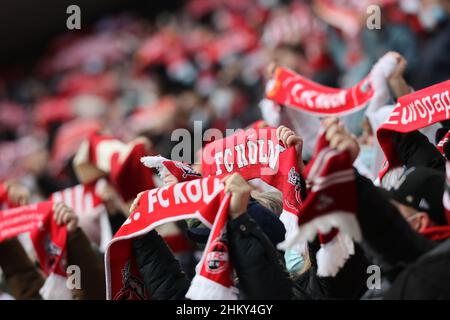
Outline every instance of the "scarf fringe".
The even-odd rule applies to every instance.
[[[226,287],[205,277],[201,275],[197,274],[193,279],[190,286],[189,290],[186,294],[186,298],[193,300],[237,300],[237,296],[238,292],[237,288],[233,287]]]
[[[299,235],[298,218],[295,214],[288,211],[283,210],[280,216],[280,219],[284,226],[286,230],[285,237],[285,242],[290,242],[300,236]],[[306,249],[306,241],[296,241],[289,249],[298,253],[302,254]]]
[[[67,278],[57,274],[51,273],[47,278],[44,284],[39,291],[40,294],[44,300],[73,300],[73,296],[71,290],[67,288]]]
[[[348,243],[353,240],[359,243],[362,239],[361,231],[356,218],[353,214],[342,211],[336,211],[336,212],[323,216],[318,217],[303,225],[297,227],[287,239],[277,246],[281,250],[294,249],[299,244],[314,240],[318,232],[325,234],[331,231],[332,227],[339,229],[340,239],[334,239],[328,243],[323,245],[317,254],[318,270],[318,274],[322,276],[334,276],[343,265],[350,255],[354,254],[354,247]]]
[[[350,256],[354,254],[354,243],[348,235],[339,233],[329,242],[321,245],[321,247],[316,255],[318,269],[316,274],[321,277],[334,277],[344,265]]]
[[[145,157],[141,157],[140,162],[145,166],[149,168],[152,168],[157,169],[159,177],[162,179],[163,178],[162,173],[163,175],[164,170],[166,170],[165,166],[163,164],[164,161],[168,161],[168,159],[164,157],[160,156],[147,156]]]

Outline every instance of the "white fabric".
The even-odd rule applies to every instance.
[[[318,276],[325,277],[329,276],[334,277],[344,265],[350,256],[354,254],[354,244],[351,238],[347,235],[339,232],[329,243],[323,244],[319,250],[316,255],[317,263],[318,268],[317,273]]]
[[[237,288],[233,287],[228,288],[220,284],[198,274],[193,278],[189,289],[186,294],[186,298],[193,300],[237,300],[237,296],[238,292]]]
[[[51,273],[47,278],[44,284],[41,288],[39,292],[41,296],[44,300],[72,300],[73,296],[71,290],[67,287],[66,278],[60,275],[55,274]]]

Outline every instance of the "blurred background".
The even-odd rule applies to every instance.
[[[98,0],[94,1],[38,0],[1,0],[0,9],[0,180],[15,178],[28,186],[34,195],[46,197],[59,189],[77,184],[70,164],[81,141],[94,131],[103,130],[126,142],[139,135],[145,135],[150,139],[156,152],[168,157],[174,143],[169,140],[174,128],[193,130],[193,120],[203,121],[203,130],[210,128],[242,128],[262,118],[258,105],[263,97],[267,65],[272,62],[288,67],[322,84],[337,87],[348,87],[363,79],[377,59],[390,50],[398,51],[409,61],[405,76],[415,90],[448,79],[450,70],[450,47],[449,0],[190,0],[140,1]],[[67,6],[77,4],[81,10],[81,30],[66,30]],[[376,3],[381,9],[381,29],[370,30],[366,27],[367,7]]]

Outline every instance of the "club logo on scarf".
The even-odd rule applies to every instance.
[[[212,244],[210,251],[206,254],[205,265],[208,272],[215,274],[219,273],[226,269],[228,266],[229,257],[228,252],[228,247],[225,241],[219,238],[215,240]]]
[[[122,270],[122,287],[119,291],[114,298],[114,300],[146,300],[147,298],[145,291],[144,283],[138,278],[132,275],[131,271],[131,263],[129,260],[125,265]]]
[[[62,253],[62,249],[51,240],[51,237],[49,233],[45,236],[44,244],[45,250],[47,254],[47,262],[46,260],[47,266],[47,270],[51,270],[53,269],[58,258],[61,254]]]
[[[294,186],[296,191],[300,191],[301,187],[301,178],[299,174],[300,173],[297,173],[294,167],[292,167],[289,172],[288,177],[288,182]]]
[[[189,176],[194,177],[201,177],[201,174],[192,169],[191,167],[180,162],[175,163],[175,165],[183,171],[182,177],[185,179],[189,177]]]
[[[290,196],[285,198],[285,202],[288,207],[292,209],[298,208],[302,203],[302,198],[301,194],[302,186],[302,180],[300,174],[296,171],[294,167],[293,167],[289,170],[288,177],[288,183],[294,186],[294,189],[289,189],[289,193],[294,193],[294,197]],[[288,199],[294,199],[298,202],[295,204],[291,203]]]

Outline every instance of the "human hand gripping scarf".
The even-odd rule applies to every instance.
[[[385,104],[390,96],[386,80],[394,70],[397,63],[394,57],[386,55],[382,57],[373,67],[370,73],[366,77],[351,88],[344,89],[327,87],[314,82],[288,69],[279,67],[275,70],[274,77],[267,83],[266,90],[266,98],[280,105],[299,109],[313,115],[322,116],[341,116],[355,112],[368,105],[368,109],[374,109]],[[270,108],[270,104],[265,104],[266,108]],[[273,114],[274,112],[266,112],[266,114]]]
[[[297,216],[299,215],[306,188],[298,166],[297,152],[294,146],[287,148],[277,138],[275,128],[253,128],[238,131],[234,134],[223,139],[217,140],[205,146],[202,153],[202,172],[204,176],[212,175],[222,177],[229,174],[238,173],[245,179],[249,181],[257,179],[279,190],[283,195],[283,210],[280,218],[286,229],[286,238],[292,233],[297,223]],[[301,252],[305,249],[304,245],[300,245],[295,249]]]
[[[13,238],[23,233],[29,233],[36,253],[40,263],[41,268],[47,277],[46,281],[40,291],[41,296],[45,299],[71,299],[71,293],[66,284],[66,252],[67,232],[66,225],[58,226],[53,217],[53,201],[46,201],[38,203],[0,211],[0,242]]]
[[[397,104],[386,121],[381,126],[377,131],[377,137],[386,159],[383,167],[379,173],[380,181],[390,169],[403,164],[396,153],[392,139],[392,133],[407,133],[427,127],[437,122],[450,119],[450,80],[448,80],[398,98]]]
[[[144,235],[164,223],[193,218],[199,219],[204,224],[212,229],[200,263],[197,267],[195,276],[186,297],[192,299],[237,299],[237,293],[233,280],[233,270],[229,260],[228,247],[225,235],[230,196],[225,194],[224,186],[218,178],[210,177],[181,182],[175,185],[152,189],[143,193],[137,207],[119,230],[114,236],[107,249],[105,259],[107,294],[107,299],[146,299],[151,298],[152,293],[145,290],[142,280],[136,265],[132,250],[132,242],[134,238]]]
[[[320,137],[313,157],[304,170],[304,174],[308,183],[308,193],[298,217],[298,223],[293,233],[283,243],[279,244],[279,248],[284,250],[289,249],[297,244],[313,240],[317,234],[321,243],[321,247],[317,253],[317,275],[322,276],[335,276],[346,261],[354,252],[354,245],[352,240],[361,241],[361,232],[356,217],[356,191],[354,170],[348,152],[340,152],[330,148],[323,132]]]
[[[110,136],[94,133],[80,146],[74,159],[74,167],[79,181],[83,184],[93,183],[101,177],[107,177],[122,197],[125,202],[133,199],[137,193],[154,187],[152,176],[144,167],[136,165],[140,158],[148,154],[150,148],[146,139],[138,138],[128,143],[124,143]]]

